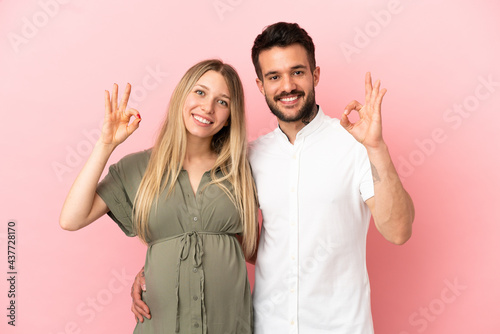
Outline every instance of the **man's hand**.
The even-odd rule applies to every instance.
[[[144,266],[136,276],[131,290],[132,304],[131,310],[134,314],[137,321],[143,322],[145,317],[151,319],[150,311],[147,305],[142,300],[142,292],[147,290],[146,289],[144,273]]]
[[[381,117],[381,105],[383,97],[387,91],[385,88],[380,91],[380,80],[377,80],[374,87],[372,85],[371,74],[367,71],[365,78],[365,104],[364,106],[356,100],[354,100],[347,105],[340,121],[341,125],[357,140],[364,145],[367,149],[372,148],[377,148],[383,143]],[[351,123],[348,118],[348,116],[352,110],[356,110],[359,115],[359,120],[355,123]]]

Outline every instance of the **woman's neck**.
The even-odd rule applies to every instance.
[[[188,138],[187,143],[186,149],[185,162],[199,162],[208,160],[215,161],[217,157],[217,153],[212,150],[211,145],[211,138]]]

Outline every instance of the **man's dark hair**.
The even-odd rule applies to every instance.
[[[261,81],[263,78],[259,62],[259,56],[261,52],[276,46],[281,47],[285,47],[294,44],[300,44],[306,49],[311,70],[313,72],[316,66],[315,57],[315,47],[311,38],[305,30],[296,23],[279,22],[266,27],[262,33],[256,37],[252,50],[252,59],[257,76]]]

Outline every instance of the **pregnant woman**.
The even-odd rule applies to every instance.
[[[247,152],[243,88],[237,72],[229,65],[217,60],[206,60],[195,65],[186,72],[172,94],[166,118],[153,148],[128,155],[109,168],[109,173],[99,182],[112,151],[138,128],[141,118],[137,110],[126,108],[132,87],[128,84],[122,98],[118,103],[118,86],[114,85],[112,94],[105,92],[105,119],[101,135],[91,155],[69,191],[61,213],[60,224],[62,228],[73,231],[85,227],[107,213],[128,236],[137,236],[148,245],[144,271],[148,290],[142,295],[151,310],[151,318],[137,323],[134,333],[251,333],[253,326],[251,293],[246,270],[245,257],[250,258],[255,251],[258,232],[256,192],[247,157]]]

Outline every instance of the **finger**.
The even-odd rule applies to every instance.
[[[112,107],[112,111],[115,111],[117,107],[117,103],[118,89],[118,85],[115,83],[113,86],[113,90],[111,103]]]
[[[143,316],[138,312],[135,309],[134,305],[133,304],[131,310],[135,316],[136,322],[140,321],[142,323],[144,320]]]
[[[140,300],[137,302],[134,301],[134,302],[133,306],[138,313],[145,317],[149,319],[151,318],[150,311],[149,307],[147,305],[144,301]]]
[[[142,294],[141,285],[145,285],[145,283],[140,281],[144,279],[138,275],[135,279],[133,285],[133,289],[131,294],[133,301],[133,306],[134,310],[138,312],[149,319],[150,317],[150,312],[149,308],[146,303],[142,300]]]
[[[127,127],[127,131],[128,135],[130,135],[137,130],[142,119],[138,111],[134,109],[130,109],[126,111],[125,115],[124,115],[127,122],[130,121],[131,117],[134,116],[135,118]]]
[[[131,85],[128,83],[127,83],[124,94],[123,93],[120,105],[120,110],[125,110],[130,96],[131,90]]]
[[[373,88],[371,98],[369,101],[372,106],[374,106],[376,102],[377,97],[379,93],[380,88],[380,84],[381,84],[380,80],[377,80]]]
[[[145,317],[149,319],[151,318],[150,311],[150,310],[146,303],[139,297],[138,299],[133,297],[132,312],[137,315],[135,316],[140,315],[141,317]]]
[[[110,96],[109,91],[105,90],[105,115],[109,115],[111,113],[111,109]]]
[[[372,86],[371,73],[369,72],[368,71],[365,75],[365,102],[367,103],[371,100],[372,90]]]
[[[133,116],[137,119],[141,119],[140,112],[133,108],[128,108],[124,113],[125,116],[129,119]]]
[[[385,95],[387,91],[387,89],[385,88],[383,89],[382,89],[378,95],[377,99],[376,101],[378,105],[381,105],[383,98]]]
[[[349,115],[352,110],[356,110],[356,111],[360,112],[363,107],[363,105],[357,101],[356,100],[352,100],[345,108],[344,113],[345,115]]]
[[[352,128],[353,124],[350,122],[346,113],[344,113],[341,118],[340,123],[346,130],[350,130]]]
[[[139,128],[139,125],[141,121],[141,119],[137,118],[134,121],[127,126],[127,131],[128,135],[130,135],[134,132]],[[143,291],[142,287],[141,285],[141,288]]]
[[[380,117],[381,117],[381,106],[383,98],[387,91],[385,88],[381,90],[377,97],[375,101],[375,106],[376,106],[375,110],[377,115]]]

